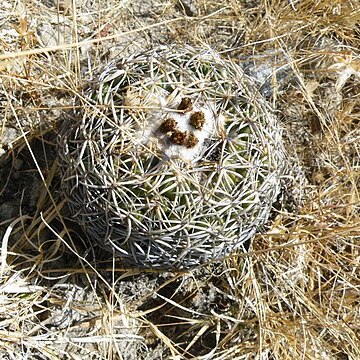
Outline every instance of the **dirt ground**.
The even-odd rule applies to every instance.
[[[56,0],[31,1],[4,0],[0,10],[0,234],[2,240],[0,272],[0,357],[6,359],[243,359],[360,359],[360,242],[359,191],[360,127],[359,116],[360,54],[360,2],[356,0],[329,1],[297,0],[240,0],[236,1],[188,0],[150,1]],[[65,112],[73,108],[83,89],[93,81],[109,61],[151,48],[158,44],[182,46],[186,44],[213,49],[240,65],[272,107],[283,130],[284,142],[293,165],[270,221],[252,241],[248,252],[231,255],[222,262],[205,265],[191,271],[171,272],[123,268],[120,260],[95,245],[72,219],[61,191],[57,155],[57,135]]]

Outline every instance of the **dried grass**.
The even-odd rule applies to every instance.
[[[5,2],[0,17],[2,55],[0,61],[1,138],[7,142],[1,162],[1,200],[0,351],[2,357],[12,359],[57,359],[61,358],[126,359],[360,359],[360,301],[359,134],[359,1],[228,1],[225,6],[210,0],[196,2],[197,15],[187,17],[174,2],[154,6],[146,18],[140,16],[144,2],[97,2],[91,10],[79,3],[75,10],[70,2],[62,2],[52,8],[34,0],[23,6],[17,2]],[[260,65],[276,49],[274,70],[288,66],[291,81],[280,84],[274,73],[270,80],[275,87],[271,98],[287,131],[288,146],[301,165],[306,178],[301,184],[306,195],[298,208],[286,206],[276,212],[266,232],[256,237],[249,252],[232,256],[221,264],[210,264],[188,273],[167,273],[126,269],[93,246],[66,214],[66,208],[59,192],[54,143],[54,130],[61,111],[71,106],[81,87],[109,55],[150,46],[152,42],[187,42],[204,45],[226,52],[239,61],[253,54],[267,54],[253,60]],[[37,25],[52,18],[67,45],[44,47],[36,33]],[[117,41],[120,46],[108,53]]]

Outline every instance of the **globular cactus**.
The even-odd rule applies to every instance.
[[[220,259],[239,248],[267,221],[273,203],[279,193],[280,181],[285,169],[285,159],[280,130],[270,109],[237,65],[212,51],[187,47],[183,49],[161,47],[156,49],[112,62],[107,66],[93,87],[84,93],[88,103],[75,113],[77,118],[66,121],[59,140],[60,165],[62,172],[62,187],[73,215],[87,234],[101,245],[122,257],[127,265],[163,268],[188,268],[211,260]]]

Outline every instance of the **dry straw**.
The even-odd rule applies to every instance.
[[[181,49],[161,47],[141,54],[111,62],[90,89],[85,92],[86,103],[64,125],[60,139],[59,153],[62,172],[62,186],[72,213],[88,235],[105,248],[114,251],[130,265],[163,268],[187,268],[215,259],[220,259],[242,246],[267,221],[273,203],[279,193],[281,178],[285,169],[281,132],[269,107],[237,65],[209,50],[187,48]]]

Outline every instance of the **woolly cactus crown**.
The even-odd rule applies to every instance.
[[[270,110],[237,65],[211,51],[188,48],[181,50],[161,47],[132,57],[113,62],[108,65],[91,91],[87,95],[90,104],[82,111],[77,113],[78,121],[67,121],[62,132],[59,149],[63,188],[71,211],[87,233],[101,245],[122,257],[129,265],[165,268],[184,268],[194,266],[209,260],[222,258],[242,245],[267,220],[271,207],[279,192],[279,184],[283,169],[284,156],[280,131]]]

